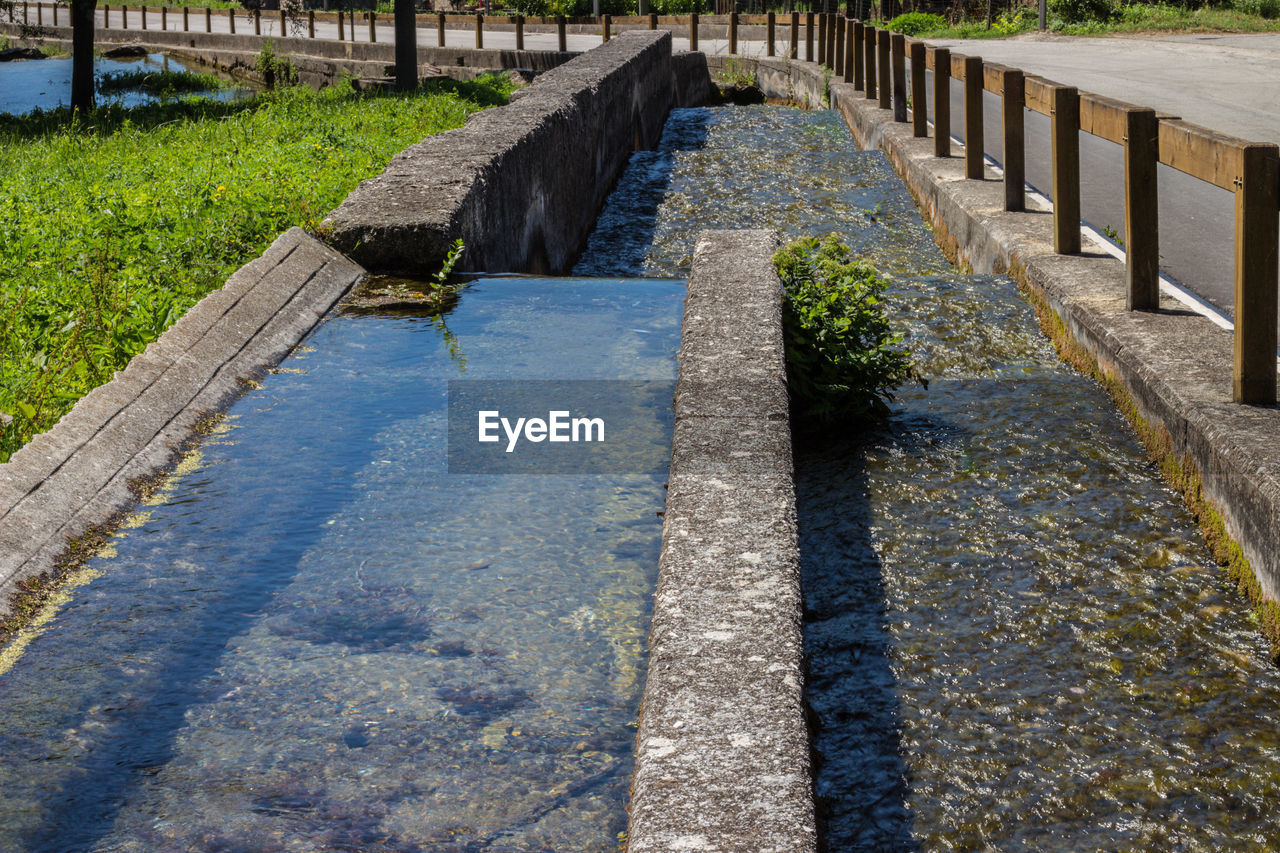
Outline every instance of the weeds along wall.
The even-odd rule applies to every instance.
[[[514,97],[511,104],[472,116],[465,127],[426,139],[395,157],[381,175],[360,185],[322,224],[322,237],[372,271],[421,276],[437,272],[456,237],[467,244],[459,269],[494,272],[560,273],[568,270],[589,234],[599,210],[633,151],[655,146],[670,107],[704,101],[710,82],[684,67],[691,59],[673,62],[669,32],[629,32],[542,75]]]

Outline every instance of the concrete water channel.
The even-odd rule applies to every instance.
[[[1060,364],[1008,277],[958,273],[947,264],[883,153],[858,150],[837,113],[764,107],[674,110],[655,149],[633,155],[573,272],[595,280],[479,279],[446,316],[336,315],[235,407],[192,466],[89,565],[63,609],[4,674],[6,754],[31,759],[5,762],[4,844],[21,849],[501,849],[613,850],[623,829],[661,503],[661,476],[442,478],[443,379],[467,378],[671,378],[683,285],[702,229],[770,226],[789,236],[837,232],[890,276],[889,307],[930,386],[904,388],[885,427],[822,440],[796,431],[795,477],[818,818],[828,849],[1266,849],[1280,822],[1280,680],[1245,606],[1213,563],[1187,514],[1097,384]],[[740,849],[710,836],[664,847],[640,833],[630,849]],[[514,229],[544,261],[563,257],[552,235]],[[372,258],[385,232],[365,227],[359,251]],[[716,792],[682,791],[695,810]],[[727,748],[755,733],[724,732]],[[723,817],[702,806],[707,827]]]

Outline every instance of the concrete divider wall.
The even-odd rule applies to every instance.
[[[428,276],[439,269],[454,238],[462,238],[467,246],[460,269],[495,272],[565,272],[581,250],[598,212],[633,150],[652,147],[658,140],[675,92],[669,33],[648,31],[626,34],[538,77],[507,106],[474,114],[465,127],[429,138],[397,155],[381,175],[362,184],[322,224],[326,236],[336,246],[373,271]]]
[[[808,733],[803,714],[804,661],[801,622],[802,605],[782,319],[782,287],[770,261],[778,239],[771,231],[708,231],[697,242],[684,313],[669,486],[632,791],[628,845],[630,853],[698,851],[803,853],[817,848]]]

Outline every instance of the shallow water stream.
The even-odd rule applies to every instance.
[[[87,571],[86,584],[0,680],[0,849],[41,851],[422,850],[615,850],[622,829],[661,527],[664,473],[469,475],[452,473],[445,443],[448,380],[652,380],[666,395],[648,414],[666,440],[660,462],[669,455],[670,409],[684,285],[668,281],[482,279],[471,284],[448,316],[350,312],[329,318],[297,353],[241,400],[172,485],[138,510]]]
[[[1273,850],[1280,835],[1280,679],[1247,611],[1210,558],[1180,501],[1169,491],[1100,387],[1062,365],[1037,330],[1034,314],[1005,276],[959,275],[948,266],[882,153],[858,151],[836,113],[760,108],[676,111],[660,151],[639,154],[578,271],[668,274],[685,271],[700,228],[774,227],[789,237],[837,232],[891,277],[890,307],[930,387],[904,387],[886,428],[797,446],[798,497],[810,662],[809,701],[817,713],[818,794],[831,850]]]

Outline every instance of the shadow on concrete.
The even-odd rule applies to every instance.
[[[910,788],[908,770],[901,755],[898,684],[890,663],[890,639],[881,561],[873,545],[863,442],[808,438],[797,442],[795,453],[798,521],[805,602],[805,645],[809,668],[806,697],[812,713],[816,804],[827,850],[858,850],[905,851],[918,849],[911,835],[912,819],[906,803]]]

